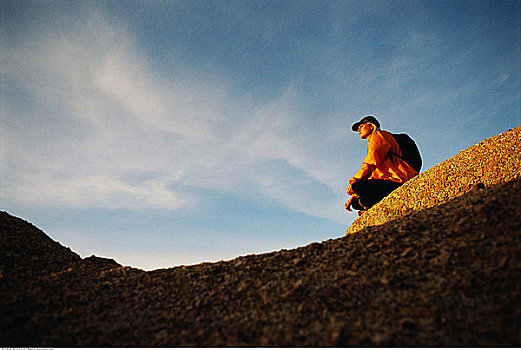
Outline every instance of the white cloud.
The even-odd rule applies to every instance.
[[[182,195],[173,192],[167,189],[168,184],[163,180],[149,180],[136,185],[110,177],[100,176],[80,177],[68,180],[61,180],[50,177],[34,177],[26,175],[17,182],[9,184],[5,191],[4,195],[22,200],[24,204],[41,205],[49,204],[73,208],[84,207],[103,207],[109,209],[118,209],[123,208],[139,210],[144,209],[163,209],[172,210],[182,207],[186,207],[186,202]]]

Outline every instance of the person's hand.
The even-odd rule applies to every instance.
[[[347,202],[345,204],[345,209],[350,212],[352,211],[351,206],[351,204],[354,198],[354,196],[351,196]]]

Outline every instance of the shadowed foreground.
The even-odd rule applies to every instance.
[[[122,266],[112,260],[93,257],[83,259],[25,221],[0,211],[0,345],[4,347],[25,346],[54,347],[77,346],[360,346],[521,346],[521,178],[477,187],[448,202],[413,212],[379,226],[368,226],[345,237],[312,244],[297,249],[240,257],[230,261],[178,267],[147,272]]]
[[[50,239],[34,227],[5,213],[1,214],[2,274],[0,281],[1,346],[58,346],[209,345],[322,345],[452,345],[499,345],[520,346],[521,339],[521,179],[485,189],[476,190],[446,204],[417,213],[379,227],[371,227],[346,237],[287,251],[241,257],[230,261],[146,272],[122,266],[111,260],[92,257],[84,260],[57,244],[39,243]],[[18,242],[29,243],[31,236],[32,244],[43,251],[10,251]]]

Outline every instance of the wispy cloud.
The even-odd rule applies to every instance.
[[[295,97],[290,86],[275,100],[264,103],[236,98],[227,93],[227,82],[225,78],[190,75],[166,77],[147,63],[147,56],[137,48],[129,31],[124,27],[118,26],[96,11],[92,11],[74,26],[44,29],[35,39],[12,41],[7,62],[7,80],[25,95],[27,106],[22,112],[15,103],[17,96],[9,95],[6,122],[8,136],[4,142],[3,162],[11,167],[2,169],[3,193],[12,202],[46,206],[63,205],[69,206],[138,209],[158,208],[172,210],[194,206],[199,200],[186,186],[247,196],[254,193],[294,210],[327,216],[327,205],[331,206],[332,186],[338,178],[331,172],[338,167],[329,163],[312,148],[321,141],[307,141],[306,128],[310,127],[297,120]],[[326,190],[327,195],[311,189],[318,186]]]

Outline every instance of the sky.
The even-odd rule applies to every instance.
[[[56,241],[84,257],[94,255],[114,259],[121,264],[147,270],[231,259],[240,256],[290,249],[343,236],[358,214],[344,211],[346,181],[360,168],[368,144],[351,131],[351,125],[366,115],[376,115],[385,131],[409,133],[421,150],[424,171],[487,138],[521,125],[520,1],[437,0],[391,1],[282,0],[98,1],[0,1],[0,210],[31,222]]]

